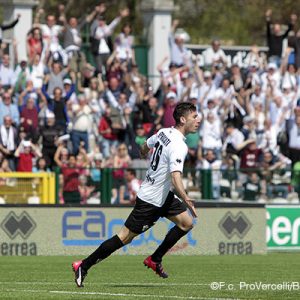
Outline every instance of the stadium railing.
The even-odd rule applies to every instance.
[[[274,170],[262,169],[221,169],[205,170],[201,169],[185,168],[183,174],[183,183],[188,195],[197,201],[213,200],[224,202],[236,202],[249,201],[265,203],[299,203],[300,183],[300,177],[297,172],[290,169],[278,169]],[[118,197],[112,197],[113,180],[114,182],[113,174],[116,169],[110,168],[101,168],[101,181],[95,183],[90,175],[93,168],[86,168],[87,186],[97,186],[97,187],[87,203],[96,204],[118,204]],[[56,203],[58,203],[59,193],[59,181],[58,177],[61,171],[59,167],[55,169],[56,177]],[[137,178],[142,182],[146,176],[144,176],[146,169],[136,169],[138,175]],[[126,167],[118,170],[126,171]],[[126,198],[126,190],[125,192],[125,200]]]

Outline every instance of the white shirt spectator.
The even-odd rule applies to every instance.
[[[204,120],[200,129],[200,135],[202,139],[202,147],[208,149],[216,149],[214,148],[220,149],[222,148],[221,131],[221,123],[220,119],[215,117],[215,120],[212,122],[207,121],[209,120]]]
[[[225,148],[225,151],[228,144],[232,144],[232,146],[236,149],[238,145],[240,145],[244,140],[244,136],[242,132],[236,128],[235,128],[231,134],[227,136],[227,137],[224,142],[223,147],[224,150]]]
[[[213,63],[213,61],[218,61],[216,60],[222,59],[222,60],[227,62],[227,59],[225,53],[222,49],[219,49],[215,52],[212,47],[209,47],[202,53],[204,57],[204,65],[207,66],[211,66]]]

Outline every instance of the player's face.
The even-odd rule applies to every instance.
[[[196,111],[194,112],[190,112],[187,117],[186,119],[185,128],[185,132],[190,133],[194,133],[198,130],[200,122],[200,120]]]

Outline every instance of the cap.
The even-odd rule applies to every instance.
[[[37,100],[38,97],[36,93],[34,92],[33,92],[29,94],[28,98],[33,98],[31,99]]]
[[[209,71],[205,71],[203,74],[204,78],[208,78],[212,77],[212,73]]]
[[[103,16],[99,16],[98,19],[98,21],[106,21],[105,17]]]
[[[47,119],[48,118],[55,118],[55,116],[53,112],[49,110],[47,110],[45,115]]]
[[[98,152],[97,152],[94,157],[94,160],[97,161],[97,160],[102,161],[103,157],[102,153]]]
[[[139,77],[134,77],[133,80],[134,83],[138,83],[142,81],[141,80]]]
[[[69,153],[69,150],[66,148],[62,148],[60,151],[60,153]]]
[[[276,64],[274,63],[268,63],[267,68],[268,70],[272,69],[276,70],[277,68]]]
[[[24,57],[21,58],[19,62],[22,63],[22,62],[26,62],[27,63],[28,62],[28,58],[24,56]]]
[[[23,144],[24,148],[27,147],[31,147],[31,142],[29,141],[23,141]]]
[[[142,123],[138,123],[136,126],[136,129],[144,129],[143,124]]]
[[[167,99],[174,98],[175,100],[177,96],[175,92],[172,91],[168,92],[168,94],[166,96]]]
[[[189,73],[185,71],[186,72],[183,72],[181,76],[183,80],[184,79],[187,79],[189,77]]]
[[[248,115],[244,117],[243,120],[244,123],[253,122],[254,120],[254,118],[252,116]]]
[[[72,80],[68,78],[65,78],[63,81],[64,86],[65,84],[72,85]]]
[[[169,68],[173,67],[177,67],[178,66],[174,63],[172,61],[169,65]]]
[[[251,67],[259,68],[257,67],[259,67],[258,63],[254,61],[254,62],[251,63]]]

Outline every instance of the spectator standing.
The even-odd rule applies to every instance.
[[[35,89],[41,89],[43,85],[43,79],[44,75],[45,67],[44,63],[41,60],[41,55],[37,53],[32,56],[33,57],[29,60],[30,78],[32,81],[34,90]]]
[[[7,91],[12,92],[14,88],[14,71],[10,66],[10,57],[8,54],[4,54],[0,66],[0,79],[2,87],[3,88]],[[6,44],[3,43],[2,45],[1,43],[1,48],[2,50],[5,44],[5,48],[6,46]],[[1,116],[0,119],[1,120],[2,120]]]
[[[98,26],[94,29],[93,36],[92,49],[91,49],[94,56],[97,71],[102,73],[102,67],[106,68],[106,63],[110,55],[111,50],[109,49],[108,40],[107,40],[112,34],[115,27],[119,24],[121,20],[129,15],[129,9],[125,8],[119,12],[120,16],[115,18],[108,26],[104,17],[100,16],[98,19]]]
[[[22,127],[24,127],[25,132],[29,132],[30,130],[30,126],[31,124],[35,133],[36,133],[38,128],[39,122],[38,110],[35,106],[35,100],[31,97],[29,97],[26,102],[26,105],[21,112],[20,116],[21,116],[20,122]]]
[[[79,174],[76,164],[76,156],[73,154],[69,155],[68,163],[63,163],[60,159],[60,153],[64,146],[60,145],[57,149],[54,156],[54,160],[58,167],[62,168],[61,171],[63,175],[64,179],[63,195],[64,203],[80,203],[81,198],[80,194],[78,190],[79,182],[78,180]]]
[[[26,38],[27,55],[30,61],[36,54],[37,54],[41,56],[43,47],[41,30],[37,27],[33,27],[28,34]]]
[[[217,157],[217,158],[221,158],[222,145],[221,132],[221,121],[218,116],[216,116],[212,113],[208,113],[206,117],[201,125],[200,130],[200,134],[202,141],[202,148],[203,152],[207,152],[209,149],[213,149]]]
[[[70,70],[77,73],[82,70],[82,69],[86,64],[86,58],[84,53],[81,49],[82,41],[81,36],[81,32],[85,27],[89,23],[93,20],[97,13],[102,13],[105,9],[104,3],[102,5],[95,7],[94,11],[89,14],[78,24],[78,20],[74,17],[70,18],[68,24],[67,23],[65,18],[63,18],[64,23],[63,32],[64,48],[67,53],[69,58]]]
[[[170,63],[175,65],[178,67],[184,66],[186,63],[188,56],[188,52],[187,48],[183,45],[183,40],[181,36],[179,35],[175,35],[175,30],[179,23],[179,21],[178,20],[174,20],[169,34],[168,39],[170,51]]]
[[[227,66],[227,59],[225,53],[220,47],[220,42],[218,39],[214,39],[212,42],[212,46],[206,49],[203,54],[204,54],[204,67],[209,68],[211,68],[214,64],[214,66],[223,67],[223,65]]]
[[[56,17],[53,15],[47,15],[46,20],[46,24],[39,24],[39,18],[42,13],[44,13],[44,9],[40,9],[40,11],[38,12],[34,21],[34,27],[41,28],[44,53],[49,49],[51,55],[55,57],[55,60],[57,60],[65,66],[67,65],[68,61],[68,57],[66,53],[59,43],[59,38],[62,33],[63,26],[56,24]],[[58,6],[60,16],[60,20],[64,20],[64,5],[60,5]]]
[[[88,103],[84,95],[83,96],[82,94],[78,96],[78,104],[74,104],[72,107],[73,114],[72,125],[72,139],[73,151],[75,154],[78,150],[81,141],[84,142],[84,147],[87,153],[89,150],[89,138],[88,134],[91,130],[90,126],[91,120],[91,114],[94,114],[95,112]]]
[[[118,141],[118,135],[113,129],[115,125],[115,124],[112,123],[111,116],[111,109],[108,107],[105,112],[100,121],[99,126],[99,133],[102,137],[101,142],[103,156],[104,160],[110,156],[110,148],[112,147],[116,148],[119,142]]]
[[[91,195],[95,189],[95,187],[93,186],[88,186],[87,183],[87,178],[85,175],[81,174],[78,179],[79,183],[78,188],[78,190],[80,194],[80,203],[82,204],[86,204],[88,199],[89,199]]]
[[[271,31],[271,22],[272,10],[268,9],[265,14],[265,16],[267,24],[267,40],[269,48],[268,57],[268,61],[274,63],[275,63],[278,68],[280,67],[282,61],[283,47],[283,40],[288,37],[288,33],[292,30],[297,19],[297,15],[295,14],[291,14],[290,19],[290,24],[288,25],[288,29],[286,30],[284,34],[281,35],[281,25],[277,23],[273,25],[273,34]]]
[[[219,199],[220,193],[220,182],[219,184],[220,176],[220,169],[222,164],[222,160],[216,158],[216,154],[213,150],[209,149],[202,157],[202,151],[198,151],[198,159],[200,163],[198,164],[196,168],[201,168],[207,170],[209,169],[212,170],[212,177],[213,195],[213,199]]]
[[[57,147],[56,146],[56,142],[59,136],[63,135],[63,132],[60,125],[55,124],[55,117],[54,113],[48,110],[46,113],[46,123],[45,125],[40,127],[39,130],[39,134],[42,138],[42,145],[43,147],[42,152],[47,161],[47,166],[50,167],[54,166],[54,155]]]
[[[131,65],[135,65],[136,63],[135,59],[134,42],[134,37],[135,36],[131,35],[132,29],[130,24],[125,24],[122,29],[122,33],[119,34],[116,38],[114,47],[116,50],[116,57],[120,59],[121,59],[122,63],[129,60],[129,68],[131,68]]]
[[[127,146],[123,143],[119,145],[118,145],[116,154],[113,158],[113,171],[112,176],[113,180],[112,193],[112,197],[116,200],[119,194],[124,195],[126,182],[125,177],[126,168],[130,165],[131,161],[130,157],[128,154],[128,150]]]
[[[19,159],[17,170],[19,172],[32,172],[33,166],[33,164],[32,159],[37,156],[37,157],[41,157],[42,155],[38,147],[33,144],[29,141],[22,141],[19,145],[14,154],[16,158],[20,158]],[[22,147],[23,148],[23,152],[21,152]]]
[[[3,36],[3,31],[10,29],[16,26],[21,16],[22,15],[18,14],[16,19],[9,24],[4,25],[0,25],[0,45],[2,44]]]
[[[4,92],[2,96],[2,101],[0,101],[0,125],[2,125],[3,124],[4,116],[9,115],[11,118],[11,123],[16,126],[18,126],[20,122],[20,116],[19,111],[16,105],[12,103],[12,95],[8,92]]]
[[[67,75],[69,71],[69,67],[63,68],[62,64],[59,62],[53,62],[52,68],[51,68],[50,72],[50,76],[48,75],[45,76],[48,85],[47,88],[47,93],[50,95],[52,95],[54,91],[54,89],[59,88],[62,90],[63,90],[63,80]],[[51,65],[51,61],[53,61],[50,59],[49,65]],[[72,81],[75,82],[77,81]]]
[[[13,122],[12,119],[10,115],[5,115],[3,119],[3,125],[1,125],[0,130],[0,149],[7,159],[9,164],[9,167],[13,172],[16,171],[15,159],[14,154],[16,147],[17,149],[18,141],[18,133],[16,127],[12,126]]]

